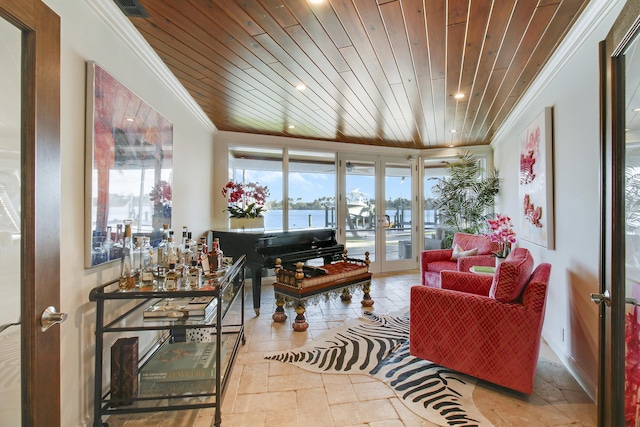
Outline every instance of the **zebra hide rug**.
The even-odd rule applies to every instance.
[[[471,427],[476,426],[494,426],[479,411],[473,402],[472,394],[475,387],[475,379],[413,356],[409,352],[409,314],[399,315],[377,315],[370,312],[364,312],[365,317],[330,331],[319,339],[305,346],[285,352],[274,353],[264,357],[269,360],[274,360],[292,364],[307,370],[320,373],[367,374],[389,385],[402,402],[413,412],[424,419],[441,426]]]

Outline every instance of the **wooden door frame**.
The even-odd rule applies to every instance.
[[[21,304],[22,406],[22,426],[34,426],[59,427],[61,423],[60,396],[60,329],[57,325],[45,332],[41,331],[40,316],[49,305],[60,309],[60,247],[59,243],[60,209],[60,18],[40,0],[0,0],[0,16],[13,24],[22,31],[22,141],[21,160],[22,164],[21,185],[22,198],[21,277],[22,285]]]
[[[625,277],[625,205],[624,196],[625,184],[624,180],[625,168],[625,64],[623,52],[636,35],[640,24],[640,0],[631,0],[626,3],[607,36],[606,40],[599,45],[600,69],[601,170],[602,196],[600,287],[600,293],[610,292],[611,309],[601,303],[600,310],[600,317],[598,409],[598,426],[625,425]]]

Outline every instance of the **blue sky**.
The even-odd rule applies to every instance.
[[[323,196],[333,195],[335,184],[334,176],[329,174],[315,173],[301,173],[295,172],[290,174],[289,193],[292,200],[312,201]],[[282,200],[282,173],[277,171],[260,171],[246,170],[246,177],[248,181],[256,181],[263,185],[268,186],[271,200]],[[399,178],[389,178],[387,191],[386,199],[409,198],[410,194],[410,183],[408,179],[401,183]],[[357,189],[366,193],[374,193],[372,183],[373,179],[371,176],[349,174],[347,184],[347,192]],[[433,180],[427,180],[426,185],[430,187],[437,182]],[[375,197],[373,194],[368,197]]]

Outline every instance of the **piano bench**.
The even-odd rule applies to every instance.
[[[295,271],[285,269],[277,262],[276,267],[276,279],[274,287],[277,309],[272,317],[274,321],[282,322],[286,320],[287,316],[283,308],[286,303],[293,303],[296,307],[297,316],[292,326],[297,331],[304,331],[309,327],[304,314],[306,310],[305,303],[309,302],[312,298],[333,293],[339,294],[342,300],[348,303],[351,299],[351,288],[362,287],[364,294],[362,305],[370,308],[374,302],[369,295],[371,278],[371,274],[368,270],[369,261],[368,254],[366,260],[362,260],[346,258],[342,261],[324,265],[317,269],[325,271],[325,274],[316,274],[312,276],[305,275],[302,263],[297,263]]]

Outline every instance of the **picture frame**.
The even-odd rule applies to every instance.
[[[554,249],[555,237],[554,233],[553,164],[553,107],[545,107],[543,111],[534,118],[519,136],[520,156],[519,188],[520,206],[520,227],[519,238],[548,249]]]
[[[132,230],[134,237],[148,236],[153,247],[162,240],[163,224],[171,225],[172,195],[173,124],[94,61],[86,61],[86,156],[85,179],[85,267],[89,268],[120,259],[122,255],[123,220],[132,219]]]

